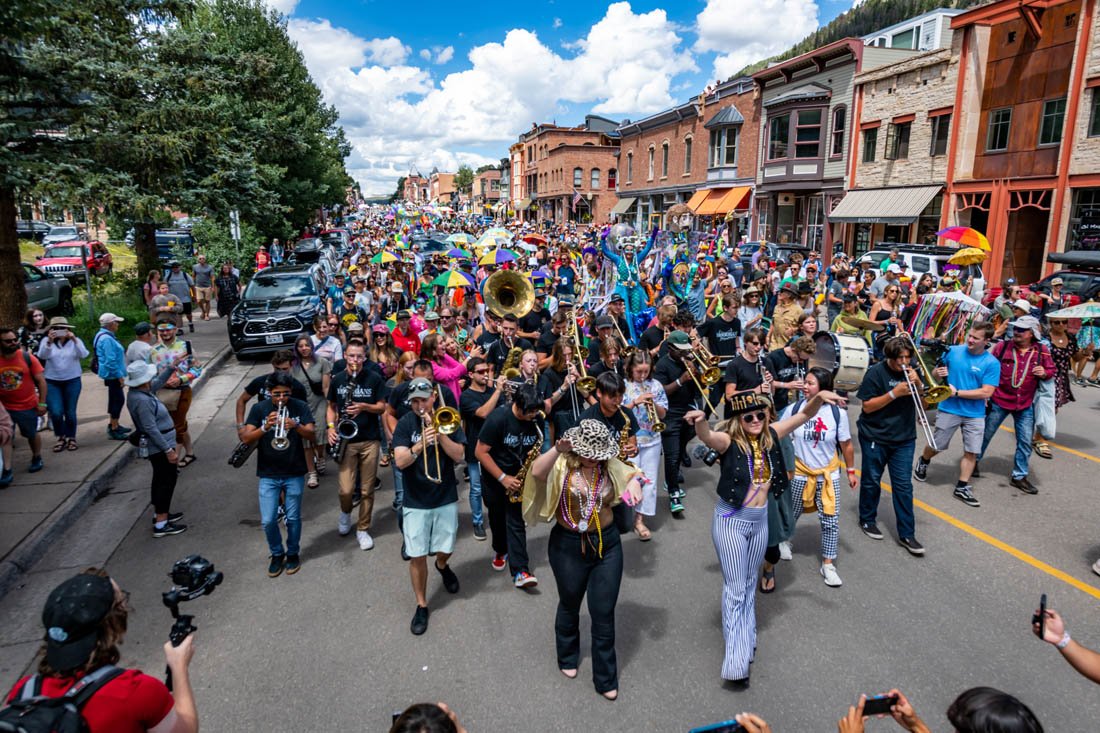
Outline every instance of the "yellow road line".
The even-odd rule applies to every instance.
[[[1100,600],[1100,589],[1086,583],[1046,563],[1023,551],[1010,545],[967,523],[914,497],[913,501],[914,505],[974,537],[1071,586],[1095,598]],[[891,487],[885,483],[879,483],[886,492],[892,493]]]
[[[1100,463],[1100,458],[1096,457],[1074,449],[1063,446],[1051,441],[1046,441],[1049,446],[1076,456],[1096,463]],[[1000,429],[1013,434],[1015,430],[1007,426],[1002,425]]]

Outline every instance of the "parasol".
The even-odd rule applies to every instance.
[[[990,253],[977,247],[967,247],[957,250],[948,260],[949,263],[959,265],[967,265],[978,264],[984,261]]]
[[[443,241],[460,246],[469,245],[473,240],[470,235],[464,232],[459,232],[450,235]]]
[[[442,286],[448,288],[459,288],[474,287],[475,283],[469,275],[456,270],[450,270],[433,279],[432,284]]]
[[[445,254],[447,257],[457,259],[467,259],[471,257],[471,253],[458,247],[448,250]]]
[[[502,227],[494,227],[485,231],[482,236],[483,238],[488,236],[504,238],[510,241],[513,239],[514,235],[506,229]]]
[[[1046,318],[1071,319],[1071,318],[1090,319],[1100,318],[1100,302],[1090,301],[1055,311],[1046,314]]]
[[[383,250],[371,258],[370,262],[378,264],[386,264],[399,261],[400,258],[388,251]]]
[[[522,241],[532,244],[539,245],[546,245],[547,241],[545,237],[541,235],[533,233],[526,234],[522,237]]]
[[[516,258],[513,253],[505,249],[496,248],[485,253],[479,260],[479,265],[494,265],[514,261]]]
[[[974,247],[987,251],[991,250],[989,242],[985,235],[970,227],[955,226],[946,228],[936,233],[936,236],[953,241],[958,242],[961,246]]]

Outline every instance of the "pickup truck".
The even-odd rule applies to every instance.
[[[104,277],[109,276],[113,269],[112,256],[104,244],[98,241],[69,241],[48,246],[43,253],[36,258],[36,264],[38,268],[48,273],[61,275],[74,282],[82,282],[84,277],[84,267],[85,257],[90,274]]]

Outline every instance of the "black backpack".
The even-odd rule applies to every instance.
[[[123,669],[110,665],[105,665],[79,680],[60,697],[43,697],[41,675],[35,675],[28,678],[16,692],[12,702],[0,710],[0,733],[85,733],[90,729],[80,711],[84,704],[104,685],[122,673]]]

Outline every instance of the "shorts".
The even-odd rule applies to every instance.
[[[192,302],[189,301],[182,303],[183,312],[182,310],[183,315],[187,315],[188,316],[192,314],[193,306]]]
[[[983,443],[985,424],[985,417],[965,417],[938,410],[935,421],[934,438],[938,451],[942,452],[949,447],[951,440],[957,429],[961,426],[964,452],[980,455]]]
[[[458,503],[454,502],[440,507],[429,509],[403,508],[403,533],[407,554],[411,557],[423,557],[431,553],[453,554],[458,528]]]
[[[213,289],[212,287],[196,287],[196,299],[200,302],[207,302],[211,300]]]
[[[37,434],[38,422],[38,415],[36,409],[24,410],[10,410],[9,408],[8,412],[13,422],[18,428],[21,435],[28,440],[33,440]]]

